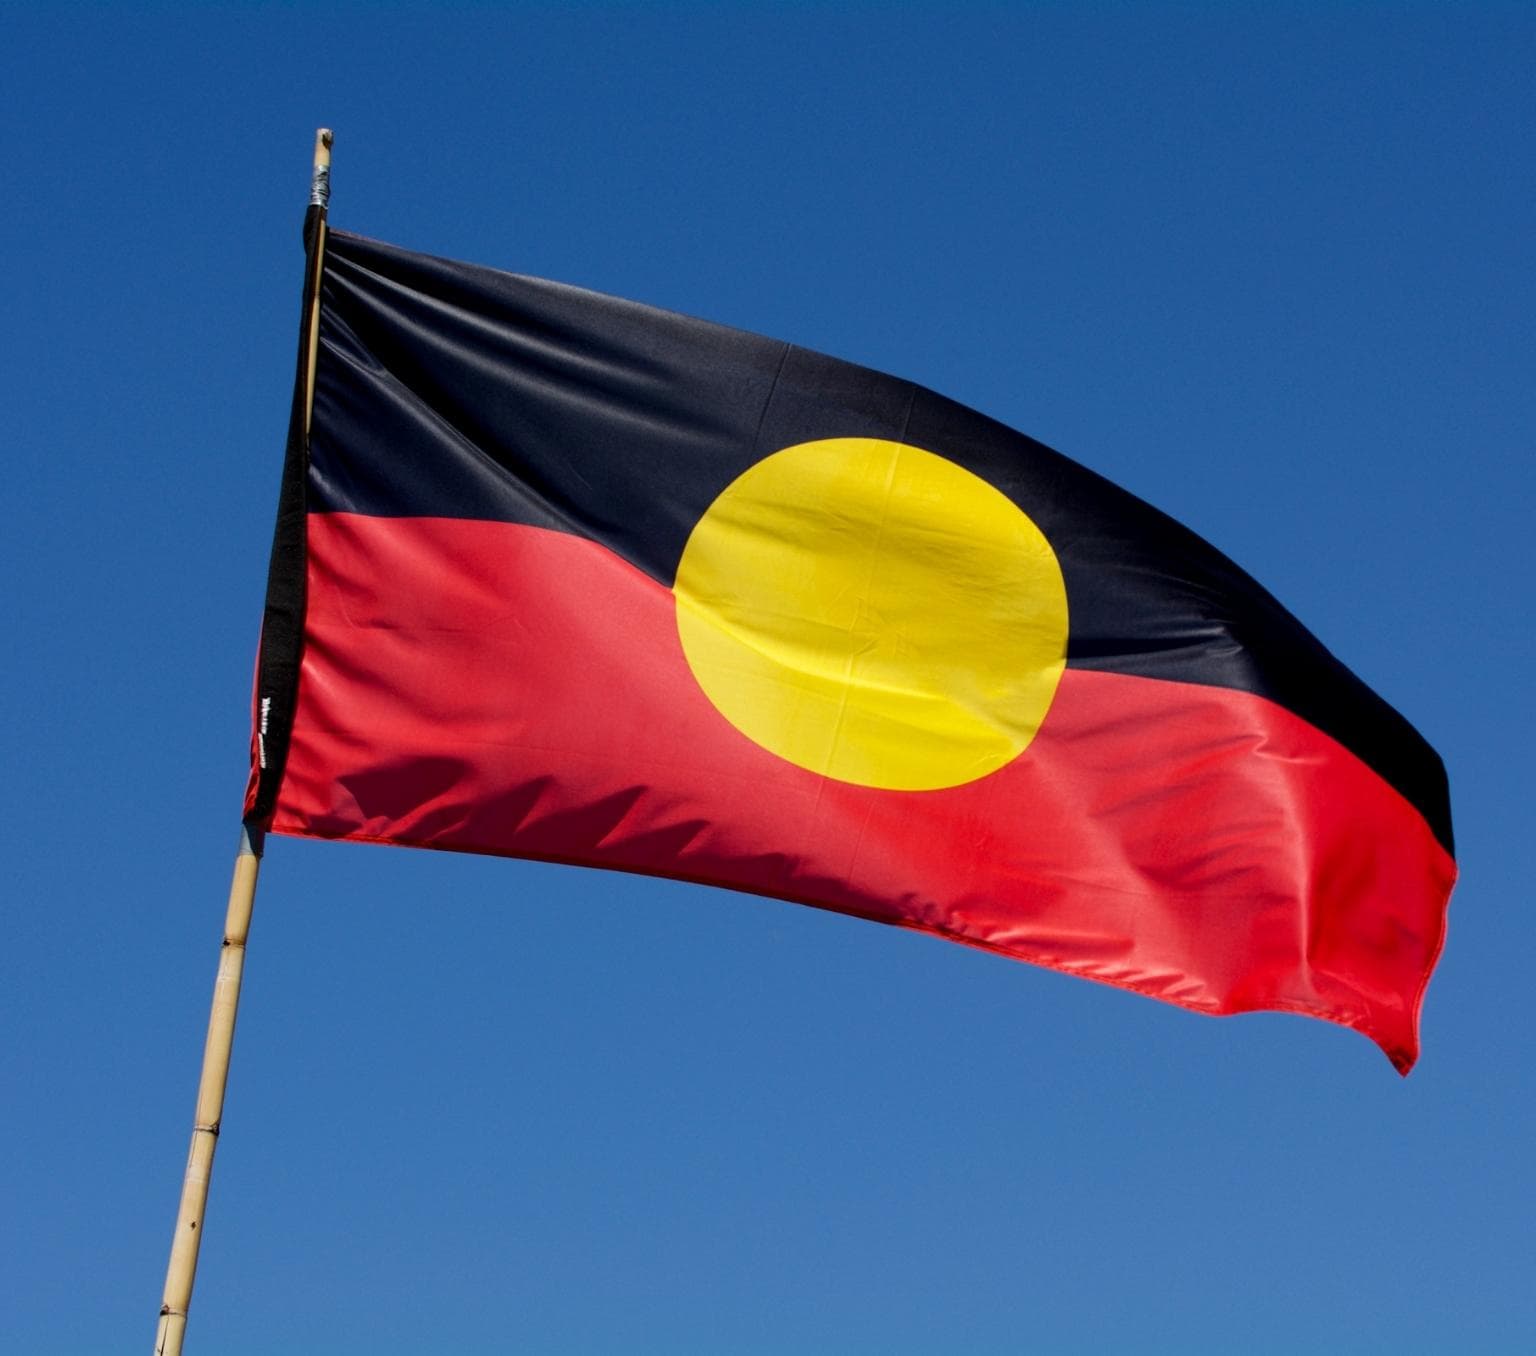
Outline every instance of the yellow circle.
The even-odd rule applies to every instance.
[[[1065,663],[1068,615],[1061,569],[1045,536],[1017,506],[991,485],[951,461],[911,445],[871,438],[833,438],[783,448],[751,467],[721,493],[695,526],[682,554],[675,585],[678,631],[687,660],[702,689],[721,714],[752,741],[797,765],[841,781],[886,789],[929,790],[976,781],[1010,762],[1029,744],[1045,717]]]

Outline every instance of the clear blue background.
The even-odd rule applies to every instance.
[[[1405,1082],[1360,1035],[1290,1016],[1214,1020],[936,941],[772,901],[523,863],[274,839],[265,867],[188,1351],[229,1356],[533,1353],[1506,1352],[1533,1350],[1532,719],[1534,8],[1526,4],[1252,5],[362,7],[6,8],[0,20],[3,135],[4,775],[0,780],[0,1349],[38,1356],[149,1350],[176,1205],[245,771],[248,691],[292,376],[312,129],[337,128],[334,223],[408,247],[580,283],[774,335],[917,379],[1051,443],[1177,515],[1246,565],[1442,750],[1450,770],[1464,876],[1425,1013],[1423,1063]]]

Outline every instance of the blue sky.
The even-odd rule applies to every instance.
[[[243,782],[251,669],[288,405],[301,280],[299,237],[314,126],[337,129],[334,223],[418,250],[559,278],[784,338],[924,382],[1060,448],[1177,516],[1238,559],[1428,736],[1448,762],[1463,878],[1425,1011],[1423,1062],[1406,1082],[1358,1034],[1289,1016],[1214,1020],[925,938],[771,901],[522,862],[273,840],[265,867],[188,1348],[191,1353],[504,1353],[1519,1352],[1536,1343],[1532,1232],[1532,730],[1532,133],[1536,14],[1526,5],[1270,5],[326,6],[6,8],[0,19],[4,390],[7,774],[0,786],[4,945],[0,950],[0,1348],[51,1356],[150,1348],[184,1156]]]

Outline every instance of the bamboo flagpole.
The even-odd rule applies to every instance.
[[[156,1356],[180,1356],[197,1264],[204,1216],[229,1067],[245,951],[260,863],[261,833],[243,830],[231,885],[222,946],[199,1085],[191,1145],[171,1251],[155,1347]]]
[[[192,1139],[169,1261],[154,1350],[156,1356],[181,1356],[194,1281],[213,1161],[219,1135],[246,950],[263,845],[262,827],[248,822],[243,825],[232,879],[197,1098]],[[307,448],[313,405],[319,322],[319,278],[323,266],[332,138],[330,130],[321,128],[316,135],[310,203],[317,214],[305,288],[310,302],[304,328],[303,387],[303,440]]]

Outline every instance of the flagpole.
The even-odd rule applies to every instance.
[[[263,846],[263,828],[249,821],[243,824],[227,906],[225,926],[200,1077],[192,1137],[168,1267],[154,1350],[156,1356],[181,1356],[195,1276],[214,1155],[220,1131],[246,949]],[[316,134],[310,203],[319,212],[306,287],[311,300],[305,335],[307,352],[304,393],[303,432],[306,445],[312,416],[319,326],[319,275],[323,264],[332,139],[329,129],[320,129]]]

